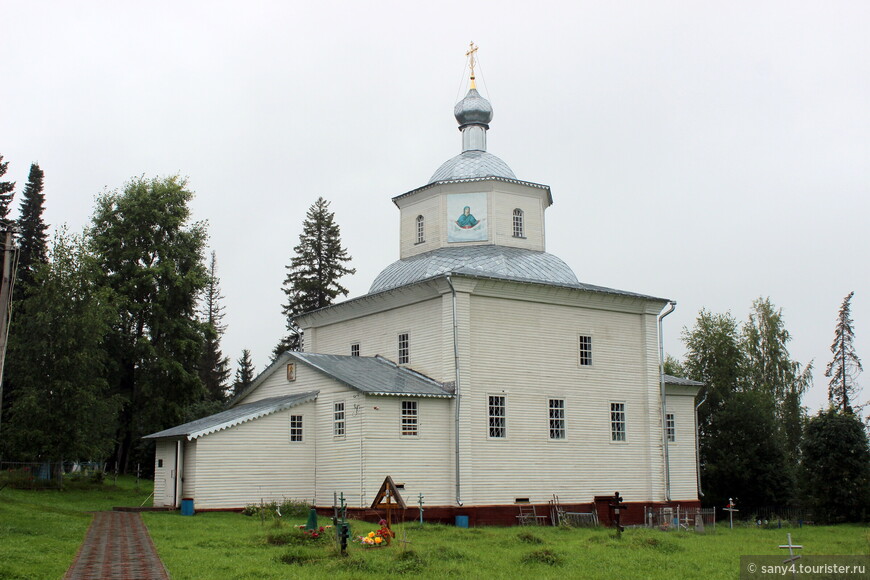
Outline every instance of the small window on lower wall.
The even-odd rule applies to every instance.
[[[163,459],[158,459],[157,463],[157,467],[160,468],[164,467],[163,466]]]
[[[418,410],[417,401],[402,401],[401,416],[401,434],[404,436],[418,436]]]
[[[488,399],[489,438],[506,438],[506,396],[490,395]]]
[[[345,405],[344,401],[334,403],[334,428],[333,433],[334,437],[341,438],[345,437],[345,429],[346,425],[345,420]]]
[[[351,346],[351,356],[360,356],[360,344],[358,343],[352,343]]]
[[[626,422],[625,403],[619,403],[611,402],[610,407],[611,437],[612,442],[626,442]]]
[[[303,441],[303,419],[301,415],[290,415],[290,442],[299,442]]]
[[[668,442],[675,442],[675,415],[672,413],[666,413],[666,434]]]
[[[566,439],[565,416],[565,403],[564,399],[549,399],[549,439]]]

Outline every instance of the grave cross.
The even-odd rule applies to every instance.
[[[734,503],[732,498],[729,499],[727,506],[722,511],[729,511],[729,527],[733,530],[733,512],[740,511],[736,507]]]
[[[789,532],[787,535],[788,540],[788,544],[779,546],[780,549],[788,549],[790,557],[782,561],[785,565],[785,563],[793,562],[801,558],[801,555],[795,555],[792,549],[801,549],[804,547],[801,545],[794,545],[792,542],[791,535]]]
[[[613,513],[613,519],[618,535],[621,535],[625,528],[621,525],[621,510],[629,508],[624,502],[624,498],[620,497],[618,490],[611,500],[609,507]]]

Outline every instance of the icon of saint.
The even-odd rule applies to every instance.
[[[470,206],[465,206],[462,213],[456,221],[456,223],[460,228],[465,229],[470,229],[477,225],[480,222],[470,213]]]

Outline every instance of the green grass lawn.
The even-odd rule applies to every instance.
[[[671,532],[643,529],[628,529],[619,540],[610,529],[504,528],[459,529],[449,526],[427,524],[421,529],[415,524],[394,526],[399,540],[405,537],[409,544],[395,543],[387,548],[367,549],[353,543],[346,558],[338,556],[331,537],[314,544],[287,546],[270,545],[266,536],[277,531],[272,523],[262,524],[258,518],[226,513],[202,513],[190,518],[173,513],[143,513],[159,552],[175,580],[229,578],[368,578],[397,576],[428,578],[580,578],[601,579],[628,578],[665,578],[734,579],[738,574],[739,555],[783,554],[776,546],[786,542],[786,534],[791,531],[794,542],[805,545],[804,554],[851,554],[870,555],[870,528],[863,526],[814,527],[771,529],[717,527],[715,533]],[[373,523],[353,522],[353,534],[361,535],[377,528]],[[279,532],[291,529],[290,524],[303,522],[286,522]]]
[[[805,545],[804,554],[870,554],[870,526],[849,526],[766,529],[743,527],[730,530],[725,525],[706,535],[631,528],[618,540],[610,529],[504,528],[463,529],[429,523],[421,528],[415,523],[393,526],[400,541],[387,548],[366,549],[358,544],[350,544],[348,557],[340,557],[330,536],[317,542],[298,545],[272,545],[267,536],[289,532],[303,519],[285,521],[280,529],[270,522],[234,513],[201,513],[189,518],[176,512],[152,512],[142,514],[158,549],[174,580],[197,579],[220,580],[226,579],[313,578],[345,579],[402,576],[408,578],[545,578],[736,579],[740,554],[783,554],[776,546],[785,542],[788,531],[796,543]],[[152,490],[146,481],[137,493],[132,479],[120,478],[117,488],[108,484],[97,490],[35,491],[0,490],[0,579],[23,578],[60,579],[71,563],[91,521],[90,512],[123,505],[139,506]],[[361,535],[378,528],[373,524],[353,521],[353,534]]]
[[[0,579],[60,579],[72,562],[91,522],[93,511],[108,510],[115,506],[139,506],[152,491],[152,482],[142,480],[139,491],[135,488],[135,478],[119,477],[116,487],[110,477],[100,488],[86,489],[76,489],[71,485],[65,491],[51,490],[18,490],[7,488],[0,491]]]

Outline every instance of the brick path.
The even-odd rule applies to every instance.
[[[64,580],[169,580],[169,575],[157,554],[153,542],[139,513],[111,512],[96,512],[85,538],[73,563],[64,576]]]

